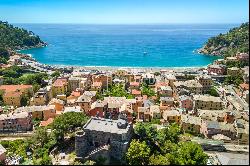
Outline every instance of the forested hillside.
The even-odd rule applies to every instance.
[[[248,23],[244,23],[239,27],[234,28],[230,30],[229,31],[229,32],[225,34],[219,34],[218,36],[210,38],[204,46],[204,47],[197,51],[204,54],[217,55],[219,55],[227,57],[229,56],[233,56],[238,52],[245,52],[249,53],[249,23],[247,22]]]
[[[10,54],[10,51],[12,51],[20,49],[26,49],[30,48],[37,47],[45,46],[46,44],[36,35],[32,32],[21,28],[15,27],[7,22],[4,22],[0,21],[0,63],[6,63],[6,59],[7,61]]]

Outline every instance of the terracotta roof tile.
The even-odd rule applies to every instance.
[[[141,95],[141,91],[139,90],[133,89],[131,94],[136,95]]]
[[[21,92],[9,91],[11,92],[6,92],[4,95],[4,97],[18,97],[22,95],[22,93]]]
[[[40,122],[40,126],[47,126],[53,122],[54,118],[50,118],[46,121],[42,121]]]
[[[57,79],[53,84],[53,86],[63,86],[67,84],[67,79]]]
[[[244,83],[239,85],[242,89],[249,90],[249,84]]]
[[[140,86],[140,83],[138,82],[130,82],[130,86]]]
[[[1,85],[0,88],[0,90],[5,90],[6,92],[15,91],[19,90],[24,89],[32,88],[32,85]]]

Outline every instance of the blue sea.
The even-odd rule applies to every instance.
[[[200,24],[186,25],[182,24],[146,25],[96,25],[74,24],[15,24],[15,25],[32,31],[36,34],[39,35],[42,40],[48,43],[48,47],[25,50],[20,52],[31,54],[35,59],[44,64],[59,65],[90,66],[109,66],[132,67],[198,67],[207,65],[219,57],[197,54],[195,50],[202,47],[208,39],[221,33],[225,33],[231,28],[239,25],[235,24],[206,24],[198,25]]]

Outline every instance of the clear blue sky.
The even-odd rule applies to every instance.
[[[0,0],[0,20],[7,21],[11,23],[84,23],[107,24],[114,24],[157,23],[241,23],[249,20],[249,4],[248,0]]]

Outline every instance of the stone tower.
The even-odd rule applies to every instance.
[[[85,156],[87,155],[88,151],[88,144],[86,139],[85,132],[81,130],[82,131],[77,131],[75,137],[75,148],[77,159],[81,159]]]

